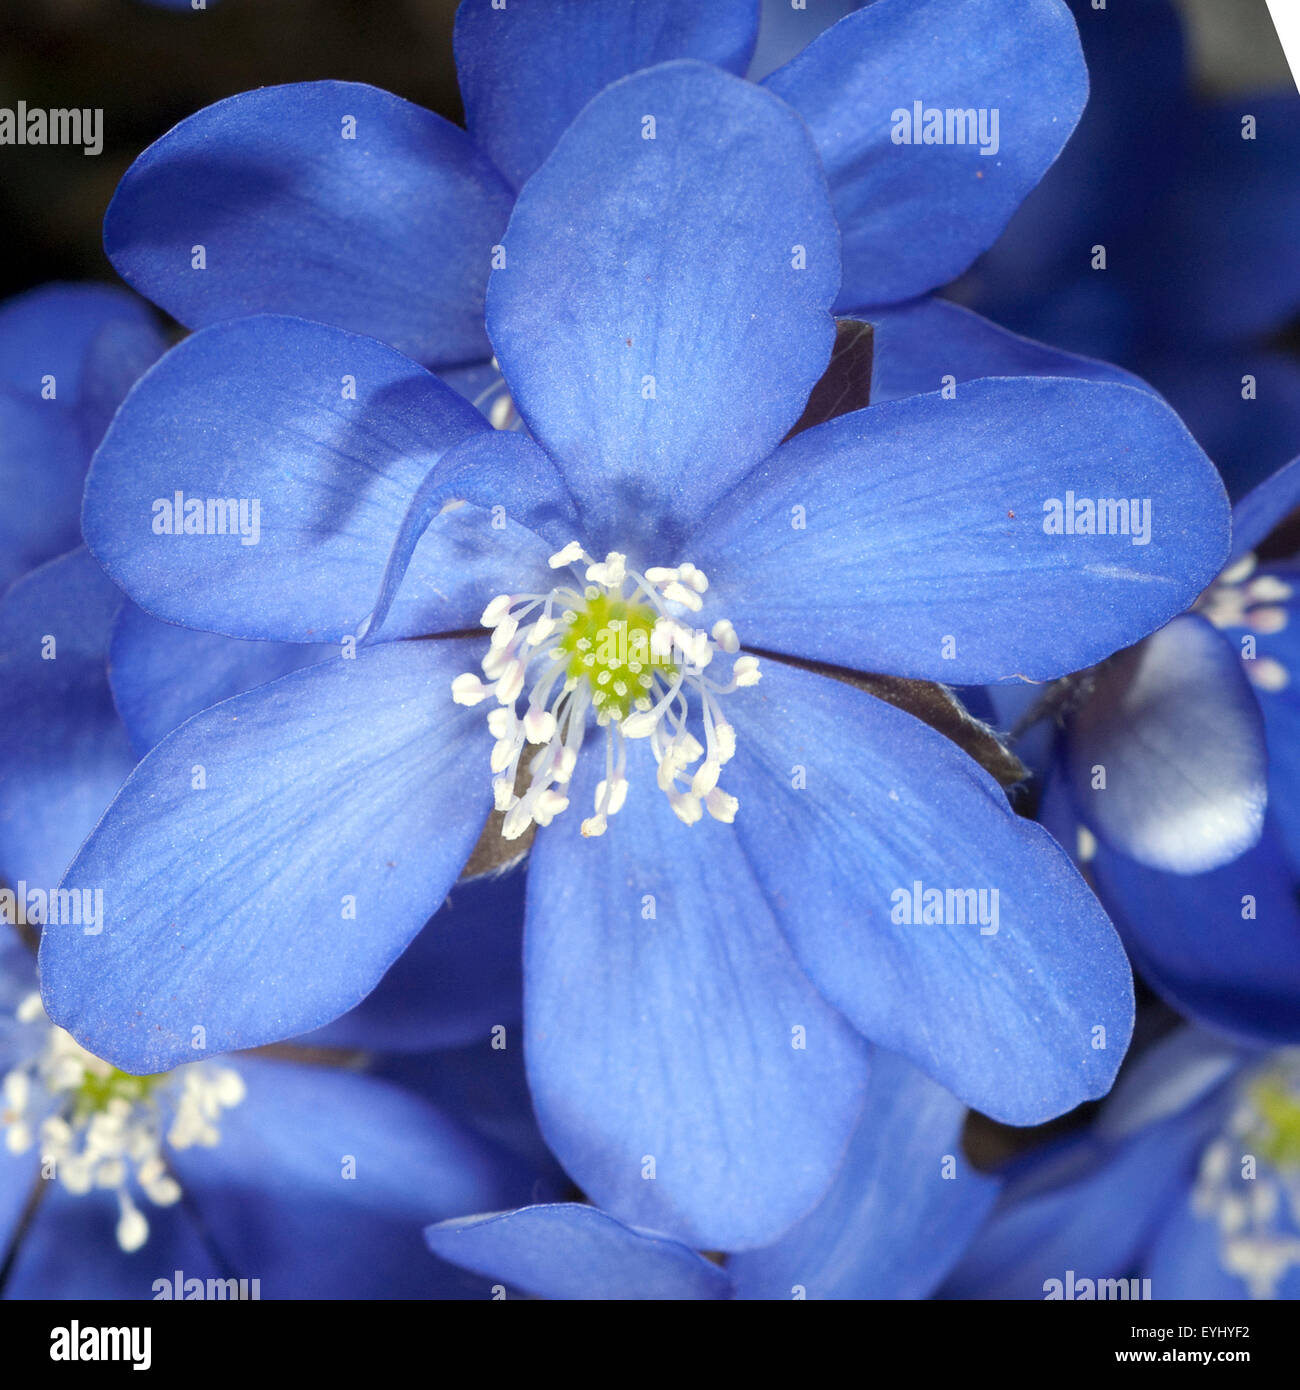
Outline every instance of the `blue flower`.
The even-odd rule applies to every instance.
[[[782,444],[828,359],[838,278],[835,225],[815,149],[798,119],[771,93],[702,64],[679,62],[622,80],[588,106],[518,198],[488,301],[488,328],[508,389],[535,440],[497,430],[435,378],[380,343],[300,320],[258,316],[200,330],[147,375],[124,405],[92,468],[83,519],[89,544],[112,578],[154,616],[243,638],[338,643],[337,654],[195,716],[145,757],[68,872],[67,885],[104,888],[104,932],[46,931],[41,966],[47,1008],[83,1045],[134,1072],[172,1064],[200,1022],[214,1050],[245,1047],[319,1026],[365,996],[456,880],[495,802],[506,837],[540,825],[528,868],[525,1025],[532,1095],[547,1142],[592,1200],[619,1219],[712,1249],[767,1245],[814,1205],[834,1175],[863,1101],[867,1037],[909,1058],[968,1103],[1014,1123],[1032,1123],[1107,1090],[1131,1028],[1130,972],[1107,919],[1048,835],[1014,816],[993,779],[929,727],[806,663],[967,682],[1055,677],[1131,643],[1186,607],[1223,562],[1228,511],[1217,476],[1175,417],[1151,394],[1108,382],[990,380],[842,416]],[[1045,532],[1044,503],[1070,490],[1147,498],[1158,521],[1148,543]],[[965,925],[935,931],[934,889]],[[260,530],[231,534],[230,494]],[[618,622],[628,649],[601,647]],[[491,642],[463,633],[482,615]]]
[[[1153,1046],[1118,1084],[1090,1129],[1018,1161],[1008,1170],[998,1207],[943,1289],[945,1296],[967,1298],[1084,1298],[1227,1299],[1300,1297],[1300,1057],[1294,1048],[1272,1053],[1241,1049],[1185,1027]]]
[[[320,1064],[312,1053],[193,1062],[160,1077],[129,1077],[87,1053],[43,1015],[30,957],[5,940],[0,951],[0,1294],[8,1298],[342,1298],[467,1296],[475,1287],[454,1270],[429,1260],[420,1240],[420,1225],[462,1211],[519,1200],[534,1189],[531,1169],[412,1092],[382,1080]]]
[[[1245,1040],[1269,1045],[1300,1040],[1300,829],[1295,808],[1300,779],[1295,678],[1300,668],[1294,539],[1269,539],[1300,500],[1300,461],[1294,462],[1248,493],[1234,509],[1234,543],[1229,565],[1191,611],[1101,667],[1066,714],[1050,757],[1041,820],[1077,856],[1122,934],[1137,969],[1166,1000],[1192,1019]]]
[[[944,1279],[990,1211],[998,1183],[969,1169],[960,1155],[960,1133],[965,1111],[960,1103],[899,1058],[877,1051],[863,1112],[838,1175],[822,1202],[777,1243],[715,1263],[670,1237],[632,1227],[593,1207],[576,1204],[536,1205],[508,1212],[457,1218],[432,1226],[426,1233],[430,1248],[444,1259],[486,1277],[483,1297],[504,1286],[547,1299],[899,1299],[928,1297]]]
[[[465,0],[458,11],[455,44],[468,131],[390,94],[359,84],[324,82],[271,87],[235,96],[194,114],[144,152],[124,177],[105,219],[105,247],[127,282],[192,328],[262,311],[306,317],[378,338],[429,366],[487,366],[482,297],[514,199],[574,117],[606,85],[637,70],[679,57],[703,60],[742,74],[754,48],[759,0],[608,0],[597,7],[578,0],[519,0],[503,8],[487,0]],[[1088,79],[1074,24],[1062,0],[1026,0],[1012,12],[999,0],[877,0],[823,33],[764,83],[804,116],[829,176],[844,243],[843,306],[851,308],[910,299],[948,281],[990,245],[1060,150],[1084,107]],[[895,138],[920,106],[921,111],[984,111],[998,138],[982,146]],[[461,378],[468,395],[489,386],[497,374],[478,370]]]
[[[1058,161],[1028,198],[1002,237],[953,292],[1003,325],[1075,351],[1113,360],[1139,373],[1163,392],[1219,467],[1235,500],[1300,451],[1300,367],[1283,339],[1300,307],[1300,251],[1294,231],[1300,216],[1300,100],[1292,90],[1254,91],[1210,100],[1195,91],[1180,13],[1168,0],[1149,0],[1097,10],[1086,0],[1072,0],[1094,90],[1077,130]],[[1105,250],[1105,269],[1096,268],[1099,247]]]

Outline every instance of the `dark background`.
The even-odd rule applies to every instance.
[[[167,11],[136,0],[0,0],[0,106],[103,108],[104,150],[93,158],[79,148],[0,146],[0,299],[50,279],[116,279],[101,249],[100,223],[115,186],[134,157],[177,122],[214,101],[257,86],[330,78],[369,82],[459,122],[461,115],[451,44],[456,0],[211,0],[207,11]]]

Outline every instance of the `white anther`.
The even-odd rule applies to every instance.
[[[452,683],[452,697],[456,703],[466,706],[473,706],[485,699],[491,692],[483,683],[480,678],[472,673],[464,673],[456,677]]]
[[[513,596],[506,594],[501,594],[492,599],[483,612],[480,622],[483,627],[494,628],[507,616],[514,602]]]
[[[679,577],[679,572],[677,568],[659,567],[650,567],[645,572],[645,577],[649,583],[659,586],[677,581]]]
[[[732,677],[735,684],[739,687],[745,687],[755,685],[760,680],[761,674],[758,659],[751,655],[738,657],[733,667]]]
[[[733,654],[739,650],[740,643],[734,627],[728,619],[721,619],[713,625],[712,636],[724,653]]]
[[[603,809],[607,815],[617,814],[622,808],[626,800],[629,784],[627,777],[615,776],[611,783],[602,778],[597,785],[594,798],[598,811]],[[609,794],[606,802],[607,790]]]
[[[668,792],[669,802],[674,812],[683,823],[690,825],[697,823],[701,818],[703,813],[700,800],[692,795],[673,790]]]
[[[602,836],[606,831],[608,822],[606,816],[600,813],[585,819],[581,822],[580,831],[584,838],[591,838]]]
[[[711,816],[718,821],[729,824],[734,821],[739,803],[737,798],[716,787],[708,793],[704,803]]]
[[[515,658],[508,662],[497,682],[496,695],[500,705],[513,705],[523,688],[525,675],[525,666],[522,660]]]
[[[556,569],[567,567],[575,563],[584,555],[584,549],[578,541],[571,541],[559,551],[549,557],[549,564],[551,568]]]
[[[585,572],[587,580],[613,590],[620,588],[626,577],[626,555],[612,550],[607,554],[604,562],[590,565]]]
[[[736,747],[736,737],[734,727],[728,723],[720,722],[715,725],[714,732],[717,750],[716,756],[720,763],[725,764],[731,760],[735,753]]]
[[[1277,633],[1285,629],[1288,621],[1288,614],[1286,608],[1274,606],[1252,608],[1246,615],[1246,624],[1255,632],[1266,635]]]
[[[1289,683],[1289,670],[1275,659],[1270,657],[1262,657],[1243,663],[1249,680],[1257,688],[1268,693],[1276,693],[1286,688]]]
[[[679,603],[692,611],[700,611],[703,606],[703,600],[695,590],[679,582],[673,582],[664,587],[663,595],[666,600]]]
[[[547,744],[556,732],[556,719],[552,711],[530,706],[522,721],[525,736],[531,744]]]
[[[509,647],[513,641],[518,630],[518,620],[510,614],[500,619],[493,631],[490,640],[491,646],[499,650],[503,650]]]

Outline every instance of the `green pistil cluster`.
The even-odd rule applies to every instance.
[[[1278,1169],[1300,1169],[1300,1100],[1281,1075],[1272,1074],[1254,1082],[1249,1091],[1258,1118],[1246,1137],[1259,1154]]]
[[[592,586],[586,592],[586,604],[580,611],[568,610],[564,616],[565,629],[559,641],[559,649],[569,656],[566,673],[570,679],[585,678],[591,686],[593,706],[620,722],[635,708],[648,709],[651,703],[652,667],[670,680],[676,669],[666,657],[656,661],[650,638],[659,615],[648,605],[631,604]]]
[[[78,1119],[84,1119],[106,1110],[111,1102],[118,1099],[134,1104],[147,1098],[165,1074],[138,1076],[114,1068],[102,1075],[89,1070],[73,1094],[74,1114]]]

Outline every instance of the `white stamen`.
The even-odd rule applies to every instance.
[[[168,1170],[163,1150],[184,1148],[193,1143],[217,1144],[220,1113],[242,1102],[245,1086],[237,1071],[210,1063],[194,1063],[162,1077],[136,1078],[126,1076],[89,1052],[45,1017],[38,994],[24,998],[14,1016],[33,1034],[30,1055],[3,1078],[5,1145],[12,1154],[30,1151],[39,1133],[40,1157],[71,1195],[84,1195],[94,1190],[113,1191],[120,1207],[116,1231],[119,1248],[129,1253],[141,1248],[149,1236],[149,1221],[133,1199],[136,1189],[154,1206],[172,1205],[182,1197],[180,1185]]]
[[[708,577],[690,562],[636,572],[618,550],[597,561],[575,540],[549,557],[552,569],[572,568],[581,577],[577,585],[563,582],[546,594],[499,595],[485,608],[482,622],[493,630],[480,675],[465,673],[452,682],[453,699],[471,705],[493,695],[498,705],[487,716],[494,743],[490,759],[496,809],[503,814],[502,835],[514,840],[532,824],[545,826],[570,804],[565,793],[591,721],[606,731],[606,774],[596,786],[594,813],[580,823],[584,836],[600,836],[625,803],[629,785],[625,772],[627,739],[647,739],[657,765],[657,781],[679,818],[692,825],[707,811],[717,820],[731,822],[739,803],[717,786],[722,767],[735,755],[735,731],[722,716],[719,698],[760,680],[759,659],[740,653],[740,640],[728,619],[717,618],[710,631],[689,626],[682,615],[702,611]],[[574,624],[592,623],[593,604],[625,604],[629,618],[613,618],[598,632]],[[734,657],[729,678],[713,679],[711,670],[719,654]],[[521,717],[516,706],[526,687],[531,689]],[[688,727],[688,720],[703,728],[704,744]]]

